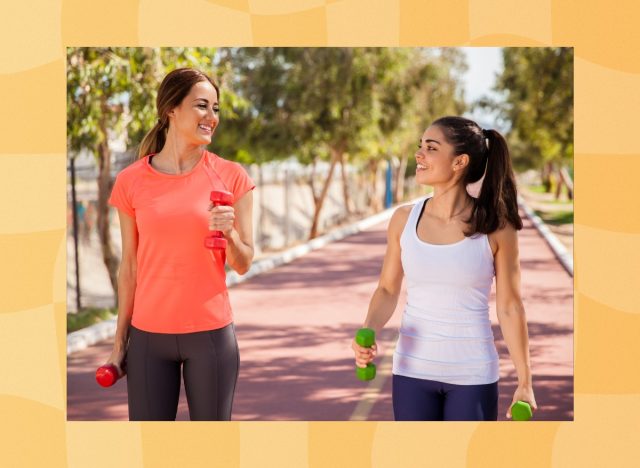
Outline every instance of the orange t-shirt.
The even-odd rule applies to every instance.
[[[177,175],[164,174],[154,169],[149,162],[149,154],[127,167],[118,174],[108,203],[135,218],[138,231],[137,272],[132,325],[144,331],[160,333],[187,333],[221,328],[232,322],[232,314],[227,291],[223,252],[206,249],[203,241],[208,234],[209,197],[211,190],[226,190],[232,192],[236,201],[256,186],[239,163],[227,161],[205,150],[203,156],[191,171]]]

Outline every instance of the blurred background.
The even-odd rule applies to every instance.
[[[414,151],[423,131],[434,119],[446,115],[462,115],[474,119],[484,128],[495,128],[508,137],[521,193],[569,250],[573,246],[573,48],[67,48],[68,246],[68,331],[75,331],[116,314],[116,280],[120,254],[120,237],[117,214],[107,203],[116,174],[134,161],[141,138],[156,122],[155,99],[161,79],[173,69],[187,66],[200,69],[214,78],[221,87],[221,122],[208,149],[226,158],[243,164],[256,183],[254,211],[256,258],[271,255],[425,193],[425,188],[416,186]]]

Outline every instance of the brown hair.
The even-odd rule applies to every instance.
[[[441,128],[447,141],[453,146],[455,155],[464,154],[469,155],[469,165],[461,180],[465,186],[478,181],[484,176],[481,189],[478,197],[475,201],[470,218],[466,222],[470,224],[472,230],[465,235],[472,235],[478,232],[488,234],[504,227],[508,221],[517,230],[522,229],[523,225],[518,210],[516,184],[507,143],[503,136],[497,131],[492,129],[484,130],[474,121],[461,117],[447,116],[437,120],[431,124]]]
[[[166,75],[159,88],[156,100],[156,110],[159,117],[153,128],[146,134],[141,143],[138,152],[138,159],[149,154],[160,152],[165,143],[165,132],[169,124],[168,113],[173,109],[178,106],[191,90],[192,86],[201,81],[207,81],[212,84],[215,89],[219,100],[220,96],[220,92],[218,87],[211,78],[202,72],[191,68],[179,68]]]

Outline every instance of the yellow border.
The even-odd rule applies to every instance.
[[[607,3],[602,0],[451,0],[447,2],[416,0],[287,0],[277,3],[270,0],[194,0],[190,2],[155,0],[92,2],[77,0],[13,0],[0,6],[0,129],[1,192],[0,203],[0,345],[0,447],[3,466],[91,467],[196,466],[258,466],[299,467],[340,466],[555,466],[635,466],[640,432],[635,414],[640,402],[640,381],[637,358],[640,354],[638,299],[640,284],[640,221],[636,180],[640,170],[640,141],[637,137],[637,110],[640,106],[640,5],[634,0]],[[163,424],[159,423],[66,423],[65,418],[65,266],[65,47],[75,45],[336,45],[575,46],[576,223],[575,422],[533,424],[298,423]]]

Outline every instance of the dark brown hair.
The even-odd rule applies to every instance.
[[[153,128],[146,134],[141,143],[138,152],[138,159],[149,154],[160,152],[165,143],[165,132],[169,124],[168,113],[173,109],[178,106],[191,90],[192,86],[201,81],[207,81],[212,84],[215,89],[219,100],[220,96],[219,88],[211,78],[202,72],[191,68],[179,68],[166,75],[159,88],[156,100],[156,107],[158,119]]]
[[[437,120],[431,124],[441,128],[448,143],[453,146],[455,155],[465,154],[469,155],[469,164],[462,178],[462,182],[465,186],[477,182],[485,175],[479,195],[475,200],[470,218],[466,221],[471,227],[470,232],[464,234],[469,236],[478,233],[489,234],[505,226],[508,221],[516,230],[522,229],[523,225],[518,210],[516,184],[507,143],[503,136],[497,131],[492,129],[484,130],[474,121],[462,117],[448,116]]]

